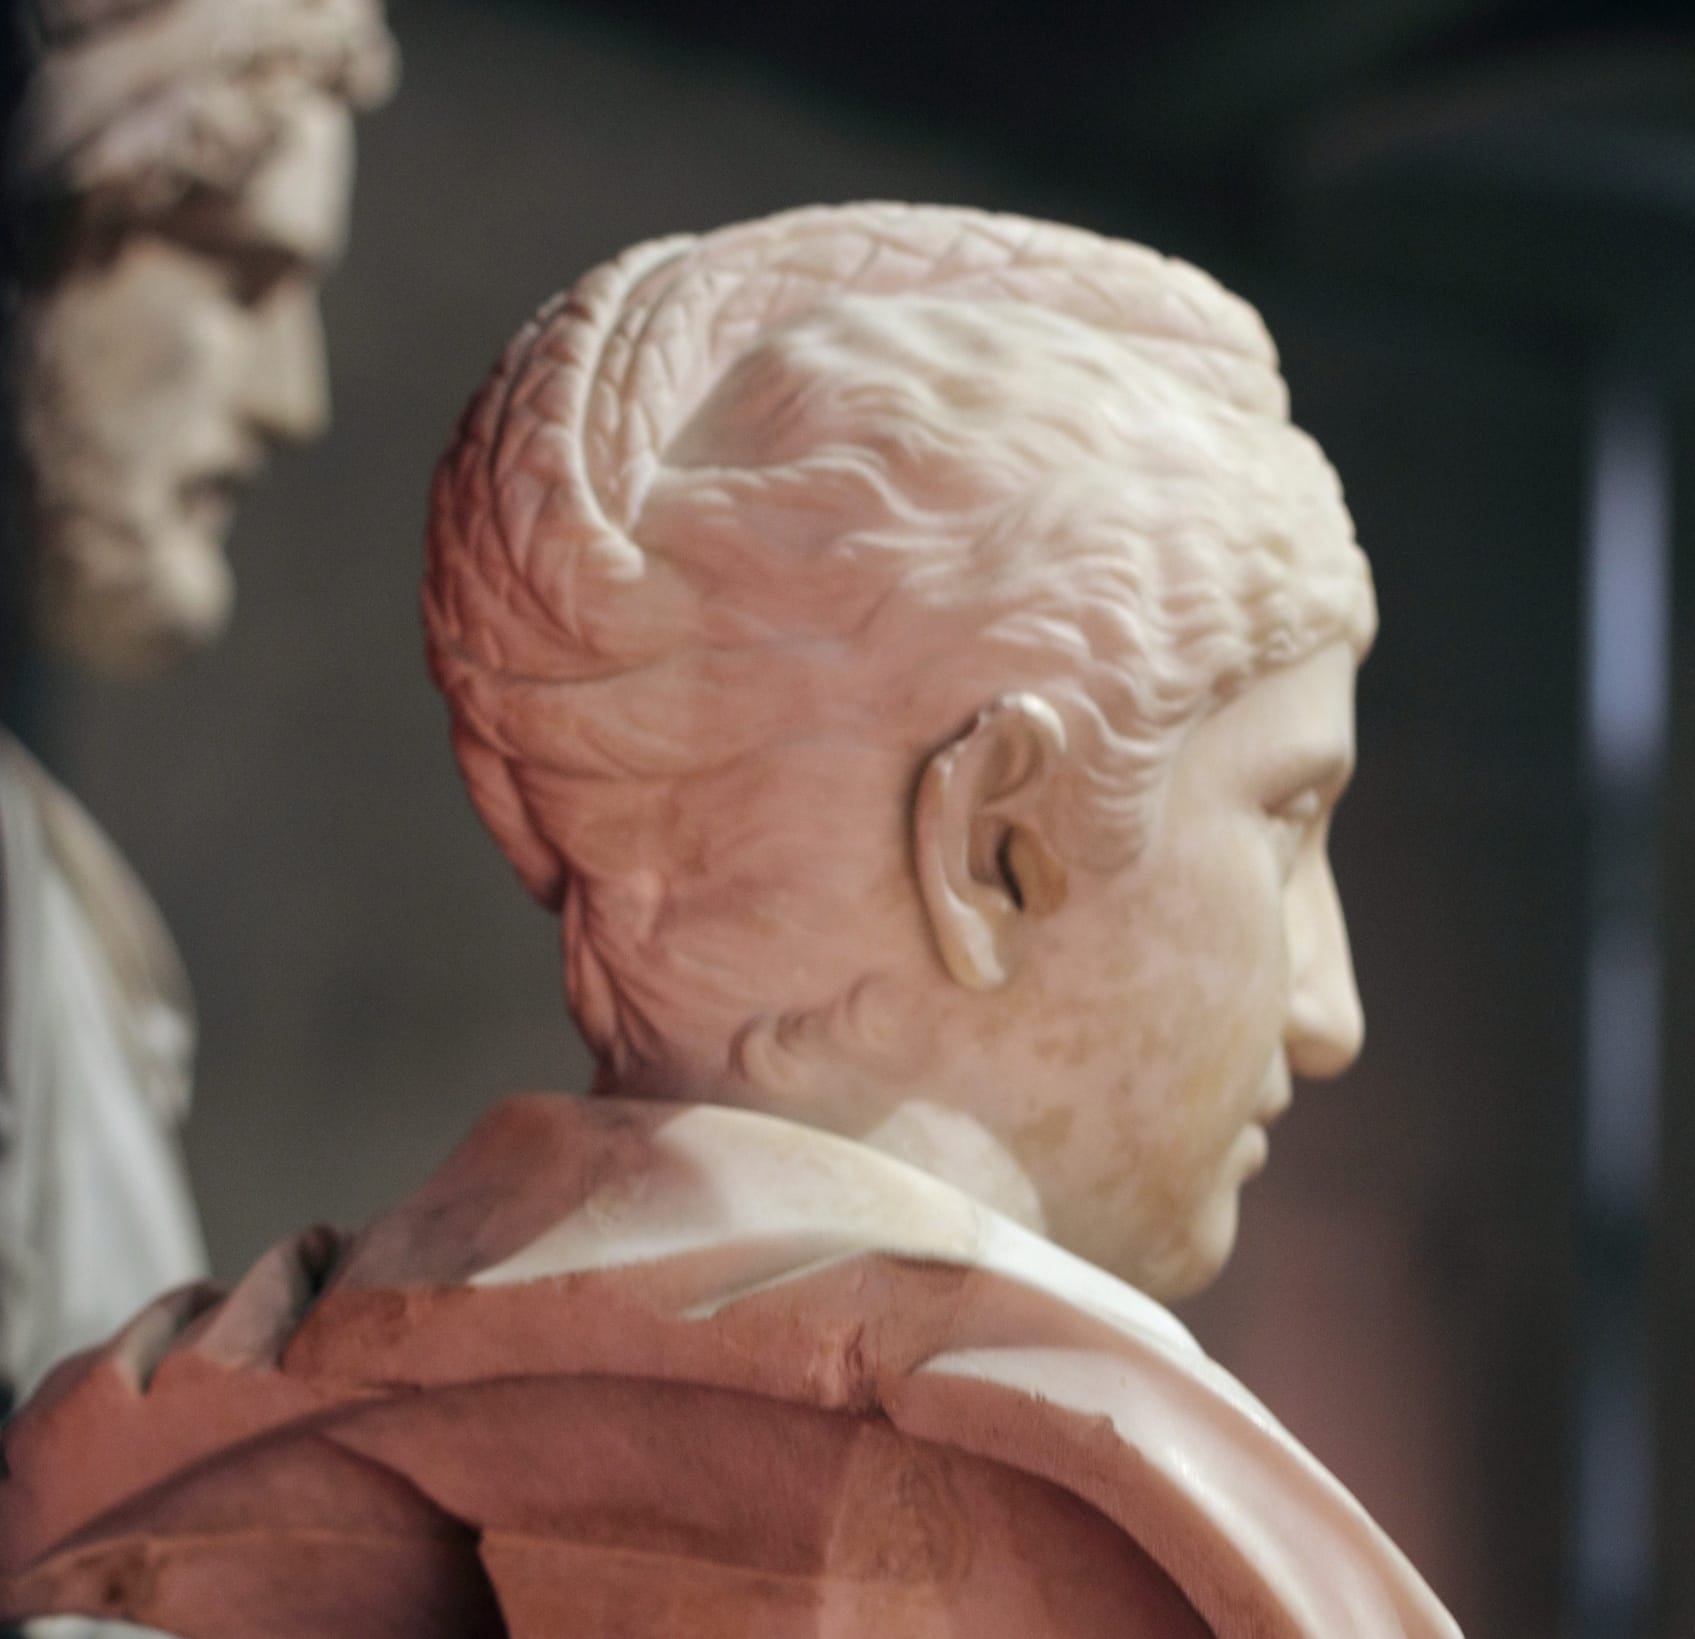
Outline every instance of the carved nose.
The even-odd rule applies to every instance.
[[[1284,1045],[1293,1074],[1322,1079],[1340,1074],[1355,1061],[1363,1045],[1364,1023],[1341,905],[1328,861],[1320,854],[1290,889],[1288,934],[1291,986]]]
[[[277,442],[300,442],[319,434],[328,422],[329,402],[325,344],[315,294],[310,288],[278,290],[256,315],[245,408],[252,425],[264,436]]]

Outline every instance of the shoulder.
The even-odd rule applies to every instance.
[[[379,1632],[379,1588],[494,1585],[503,1606],[581,1574],[583,1533],[601,1542],[611,1515],[646,1522],[708,1582],[727,1564],[768,1579],[773,1543],[790,1542],[793,1575],[828,1582],[859,1551],[882,1563],[896,1549],[839,1530],[881,1494],[952,1496],[898,1538],[948,1581],[947,1532],[990,1542],[995,1508],[1093,1521],[1165,1578],[1214,1633],[1448,1637],[1455,1631],[1426,1588],[1346,1493],[1158,1306],[913,1169],[839,1140],[736,1111],[525,1097],[497,1106],[426,1186],[349,1243],[306,1237],[278,1250],[217,1306],[183,1308],[87,1360],[7,1437],[12,1476],[0,1490],[0,1543],[14,1611],[120,1588],[125,1609],[193,1634],[182,1609],[136,1608],[140,1585],[113,1579],[148,1532],[146,1597],[201,1583],[193,1568],[239,1539],[277,1570],[307,1536],[351,1557],[340,1610]],[[365,1560],[375,1518],[413,1573]],[[737,1547],[711,1537],[713,1518],[741,1518]],[[71,1454],[92,1462],[100,1481],[62,1479]],[[772,1508],[814,1533],[802,1543],[765,1517]]]

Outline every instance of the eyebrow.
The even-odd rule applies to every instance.
[[[202,212],[162,213],[148,225],[162,237],[206,255],[231,258],[246,256],[268,259],[298,267],[311,267],[318,261],[307,248],[284,233],[272,232],[260,225],[213,210]]]

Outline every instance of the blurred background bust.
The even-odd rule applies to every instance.
[[[218,634],[234,595],[224,544],[237,491],[260,467],[269,444],[313,436],[327,420],[324,354],[316,289],[343,245],[352,167],[352,111],[381,99],[393,81],[394,52],[376,0],[39,0],[25,11],[31,64],[13,148],[20,290],[14,360],[24,517],[40,631],[50,645],[108,669],[150,670]]]
[[[117,673],[150,670],[212,638],[225,623],[233,592],[223,546],[237,486],[258,469],[268,445],[318,432],[328,411],[316,288],[344,240],[352,159],[352,115],[391,86],[395,56],[378,0],[39,0],[15,17],[24,50],[9,148],[8,430],[14,435],[6,520],[22,548],[8,568],[27,585],[31,634],[74,659]],[[195,1029],[190,991],[164,921],[112,842],[19,743],[0,732],[0,1396],[24,1392],[58,1357],[107,1333],[158,1291],[204,1273],[205,1256],[176,1138],[189,1096]],[[0,643],[0,660],[11,674],[28,642]]]

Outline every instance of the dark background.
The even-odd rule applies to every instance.
[[[1118,5],[791,0],[785,5],[410,0],[392,10],[406,65],[399,99],[365,126],[352,254],[327,295],[338,425],[323,445],[289,457],[243,508],[234,542],[242,604],[227,642],[163,683],[125,690],[40,667],[30,673],[33,738],[151,883],[181,942],[202,1003],[203,1054],[189,1148],[217,1264],[227,1274],[302,1219],[357,1220],[419,1179],[488,1101],[519,1086],[582,1087],[586,1062],[562,1012],[554,925],[530,907],[468,812],[421,663],[414,598],[428,470],[463,399],[530,307],[627,242],[812,201],[876,196],[957,201],[1071,220],[1191,256],[1261,307],[1282,349],[1296,415],[1335,460],[1378,577],[1384,632],[1361,681],[1361,771],[1335,838],[1369,1024],[1367,1055],[1340,1087],[1308,1090],[1279,1129],[1272,1171],[1249,1192],[1236,1262],[1185,1318],[1390,1528],[1473,1636],[1695,1635],[1695,868],[1695,559],[1683,508],[1670,679],[1672,754],[1617,811],[1584,749],[1585,573],[1597,421],[1621,381],[1668,420],[1672,467],[1688,471],[1695,251],[1695,77],[1681,5],[1432,0],[1130,0]],[[1600,867],[1624,858],[1664,962],[1660,1164],[1646,1196],[1603,1214],[1584,1195],[1584,1078],[1586,967]],[[1652,1509],[1633,1538],[1630,1484],[1579,1458],[1587,1427],[1605,1452],[1648,1441]],[[1597,1343],[1622,1350],[1630,1424],[1595,1420]],[[1625,1564],[1585,1544],[1585,1506],[1623,1525]]]

